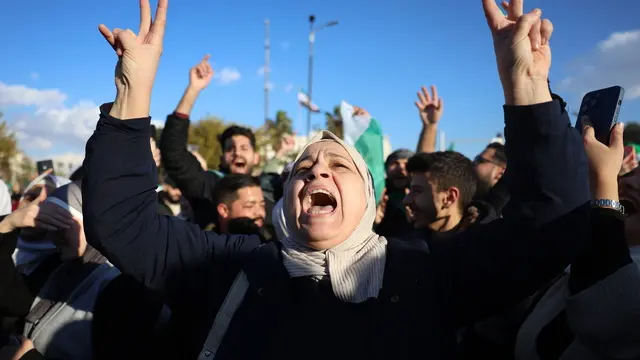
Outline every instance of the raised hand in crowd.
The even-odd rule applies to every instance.
[[[507,17],[503,14],[494,0],[482,0],[486,19],[492,34],[499,76],[503,87],[506,105],[532,105],[551,101],[551,96],[548,85],[548,76],[551,63],[551,51],[549,43],[553,30],[553,24],[547,19],[541,19],[542,11],[539,9],[535,9],[525,15],[523,11],[523,0],[515,0],[502,5],[507,11]]]
[[[379,225],[382,221],[384,218],[385,213],[387,204],[389,199],[389,197],[386,193],[386,188],[385,188],[382,193],[381,198],[377,205],[376,212],[376,216],[375,220],[374,225]]]
[[[630,172],[635,169],[639,165],[636,152],[634,147],[631,147],[631,152],[630,150],[628,154],[625,153],[621,167],[619,172],[619,176],[622,176]]]
[[[190,69],[189,76],[189,87],[194,90],[200,91],[207,87],[211,81],[215,73],[211,66],[209,62],[210,55],[206,55],[201,61],[201,62],[194,67]]]
[[[353,106],[354,116],[370,116],[369,112],[366,109],[355,106]]]
[[[101,33],[117,54],[118,60],[115,70],[115,82],[117,93],[116,98],[110,110],[110,115],[122,120],[149,117],[151,96],[160,59],[163,49],[163,41],[165,30],[168,0],[159,0],[155,19],[152,19],[149,0],[140,0],[140,27],[137,35],[130,29],[125,30],[116,28],[112,31],[106,26],[102,24],[98,27]]]
[[[43,202],[47,197],[47,193],[44,186],[38,197],[27,205],[6,216],[0,223],[0,233],[8,233],[21,228],[36,228],[50,231],[54,231],[68,229],[73,225],[73,219],[71,213],[59,206],[53,203]]]
[[[416,107],[418,108],[419,114],[424,126],[437,125],[442,115],[444,108],[443,100],[438,95],[437,89],[435,85],[431,85],[431,95],[428,89],[424,86],[421,87],[421,91],[417,92],[418,99],[415,103]]]
[[[428,89],[424,86],[421,87],[421,91],[417,92],[418,100],[414,103],[418,109],[423,126],[418,142],[417,151],[420,152],[434,152],[435,150],[437,134],[437,126],[443,113],[444,107],[443,100],[438,95],[437,89],[435,85],[431,85],[431,95]]]
[[[619,197],[618,192],[618,174],[623,162],[624,151],[623,138],[623,124],[619,123],[614,126],[611,132],[608,145],[602,143],[596,139],[594,129],[588,122],[583,119],[584,126],[583,131],[583,138],[585,150],[588,159],[591,191],[593,199],[606,199],[618,201]]]
[[[204,171],[206,171],[208,170],[208,166],[206,161],[199,152],[195,151],[190,151],[190,152],[198,161]]]
[[[280,145],[276,154],[276,157],[280,158],[288,155],[294,151],[296,143],[295,142],[295,137],[292,135],[288,134],[284,134],[280,142]]]

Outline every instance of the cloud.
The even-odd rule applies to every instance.
[[[237,81],[241,79],[241,74],[236,68],[227,67],[220,69],[220,71],[216,73],[215,78],[219,85],[227,85]]]
[[[294,85],[292,83],[288,83],[284,88],[284,90],[287,94],[288,93],[293,89]]]
[[[39,73],[35,72],[33,72],[30,74],[30,78],[34,80],[38,80],[39,78]]]
[[[601,41],[588,53],[570,63],[567,68],[566,77],[551,86],[558,90],[570,92],[577,96],[581,97],[588,92],[596,89],[618,85],[624,87],[626,91],[625,96],[626,100],[640,99],[640,68],[637,61],[640,57],[640,30],[612,33],[608,38]]]
[[[59,142],[81,149],[95,128],[99,113],[97,105],[89,101],[81,101],[69,107],[65,102],[69,96],[57,89],[36,89],[21,85],[10,85],[0,82],[0,108],[17,108],[22,110],[33,107],[34,111],[21,113],[14,116],[11,124],[23,148],[32,149],[49,149]]]

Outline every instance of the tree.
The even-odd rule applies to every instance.
[[[276,151],[279,149],[281,139],[284,134],[293,134],[292,121],[288,116],[286,112],[280,110],[276,112],[275,120],[267,119],[263,125],[256,132],[256,136],[259,149],[265,149],[269,147],[271,150]]]
[[[286,112],[280,110],[276,112],[275,120],[267,119],[263,125],[255,131],[257,147],[261,154],[261,161],[262,165],[270,159],[266,159],[268,150],[276,151],[279,150],[281,140],[284,135],[289,134],[293,134],[293,122]]]
[[[28,156],[24,156],[19,166],[20,168],[20,172],[16,177],[16,182],[20,185],[22,189],[28,185],[30,181],[34,178],[34,174],[36,174],[36,170],[33,162]]]
[[[0,112],[0,172],[2,173],[5,180],[11,179],[12,173],[11,164],[11,160],[16,154],[18,150],[17,141],[14,134],[10,130],[8,125],[2,118],[3,114]]]
[[[340,138],[343,139],[344,134],[343,129],[343,120],[340,111],[340,105],[333,107],[333,113],[325,112],[326,122],[326,129],[330,131]]]
[[[207,162],[207,166],[211,169],[218,169],[220,164],[220,159],[222,154],[222,150],[218,138],[228,125],[220,118],[213,116],[209,116],[202,119],[190,127],[189,134],[189,143],[198,146],[198,153],[200,153]]]

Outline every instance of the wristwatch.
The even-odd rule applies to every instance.
[[[593,207],[610,208],[618,211],[623,214],[624,214],[624,209],[623,205],[619,202],[615,200],[607,199],[596,199],[591,202]]]

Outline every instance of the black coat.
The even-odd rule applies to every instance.
[[[488,316],[534,292],[570,263],[578,244],[586,239],[589,204],[586,161],[580,137],[555,101],[532,106],[505,107],[507,150],[510,164],[506,175],[512,199],[503,212],[503,218],[468,230],[428,250],[425,241],[408,241],[404,244],[389,239],[384,282],[378,298],[359,304],[343,303],[309,278],[290,279],[282,263],[277,242],[261,246],[258,236],[218,235],[177,219],[158,216],[155,191],[155,166],[148,150],[149,118],[122,121],[108,116],[108,105],[103,106],[97,128],[87,145],[85,164],[87,175],[82,182],[86,239],[120,269],[166,295],[181,336],[177,340],[185,346],[184,358],[194,358],[200,351],[218,310],[239,270],[244,269],[250,284],[248,294],[232,321],[216,359],[296,358],[345,358],[400,359],[446,359],[454,355],[456,329]]]

